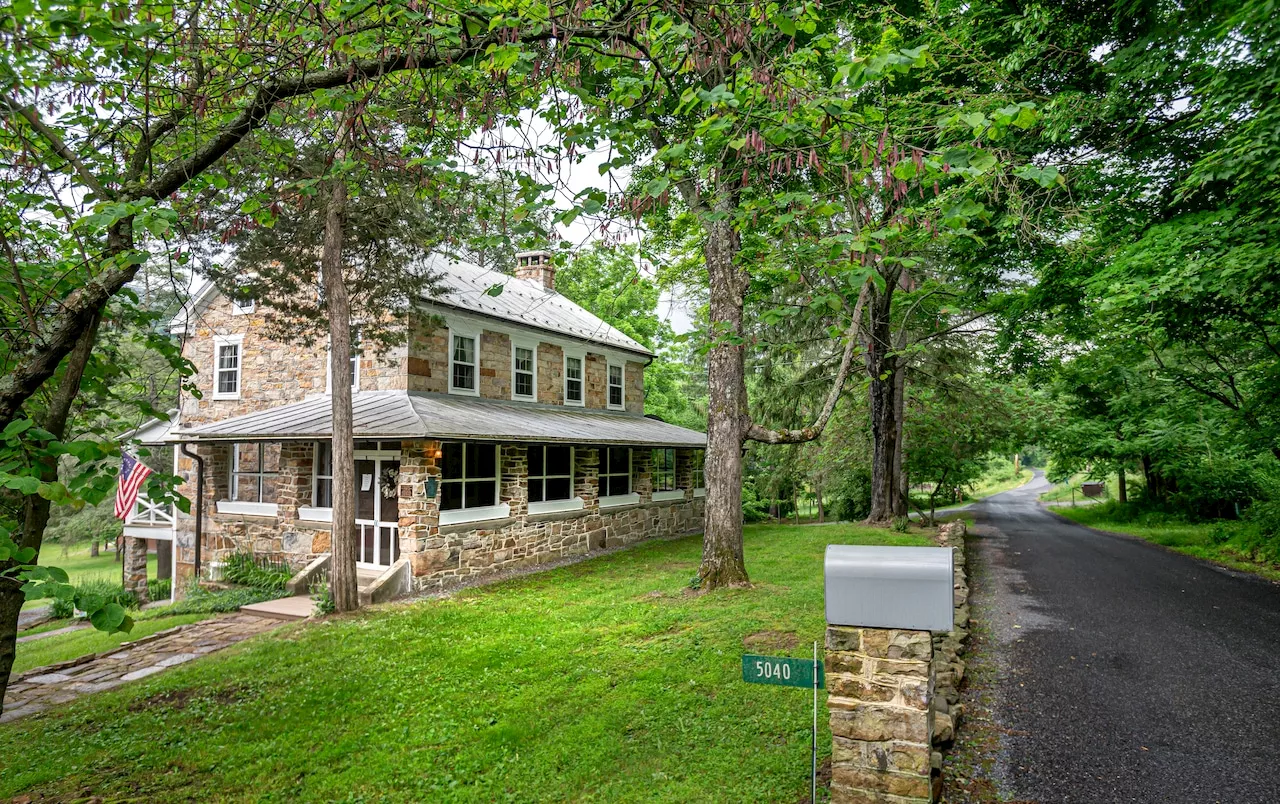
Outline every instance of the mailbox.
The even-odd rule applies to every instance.
[[[953,588],[953,553],[951,548],[829,545],[826,550],[824,571],[826,621],[832,625],[838,625],[947,632],[952,631],[954,619]]]

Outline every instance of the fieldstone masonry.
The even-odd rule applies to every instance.
[[[933,800],[931,683],[932,637],[928,631],[897,630],[832,626],[827,629],[826,650],[828,705],[833,739],[831,801],[840,804],[903,804]]]
[[[125,541],[124,560],[124,591],[133,593],[140,606],[149,602],[147,583],[147,539],[127,537]]]
[[[966,669],[962,658],[968,638],[969,614],[964,545],[965,522],[957,521],[939,527],[938,543],[954,550],[954,626],[952,632],[935,635],[925,631],[840,627],[828,627],[826,661],[829,715],[833,739],[831,801],[835,804],[918,804],[935,800],[941,789],[942,750],[951,744],[963,713],[958,690]]]

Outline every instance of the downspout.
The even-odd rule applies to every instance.
[[[197,474],[196,483],[196,494],[194,562],[194,573],[196,584],[200,582],[203,508],[204,496],[204,459],[196,453],[189,450],[189,443],[183,442],[180,448],[181,453],[195,462]]]

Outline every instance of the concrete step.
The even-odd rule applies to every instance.
[[[306,619],[314,614],[314,604],[309,595],[297,595],[290,597],[282,598],[244,606],[240,608],[241,612],[260,617],[282,620],[295,620]]]

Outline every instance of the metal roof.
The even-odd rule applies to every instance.
[[[478,314],[586,342],[610,346],[652,359],[653,352],[556,291],[546,289],[539,281],[520,279],[497,271],[484,269],[437,252],[422,261],[422,268],[439,276],[439,291],[423,298],[428,305],[438,305]],[[185,333],[188,321],[194,321],[218,293],[212,282],[206,282],[169,323],[169,330],[176,334]],[[488,291],[500,285],[503,291],[491,296]]]
[[[428,297],[427,301],[481,314],[584,341],[606,345],[651,357],[653,353],[639,343],[556,291],[546,289],[540,281],[520,279],[492,270],[488,270],[435,253],[427,260],[424,267],[440,276],[442,286],[441,291]],[[502,292],[490,296],[488,290],[501,285]]]
[[[352,396],[354,436],[359,439],[431,438],[506,442],[515,441],[632,446],[705,447],[706,434],[635,414],[622,412],[402,391],[360,392]],[[326,439],[331,437],[331,399],[327,396],[317,396],[306,400],[195,427],[175,429],[170,435],[171,441],[225,441]]]

